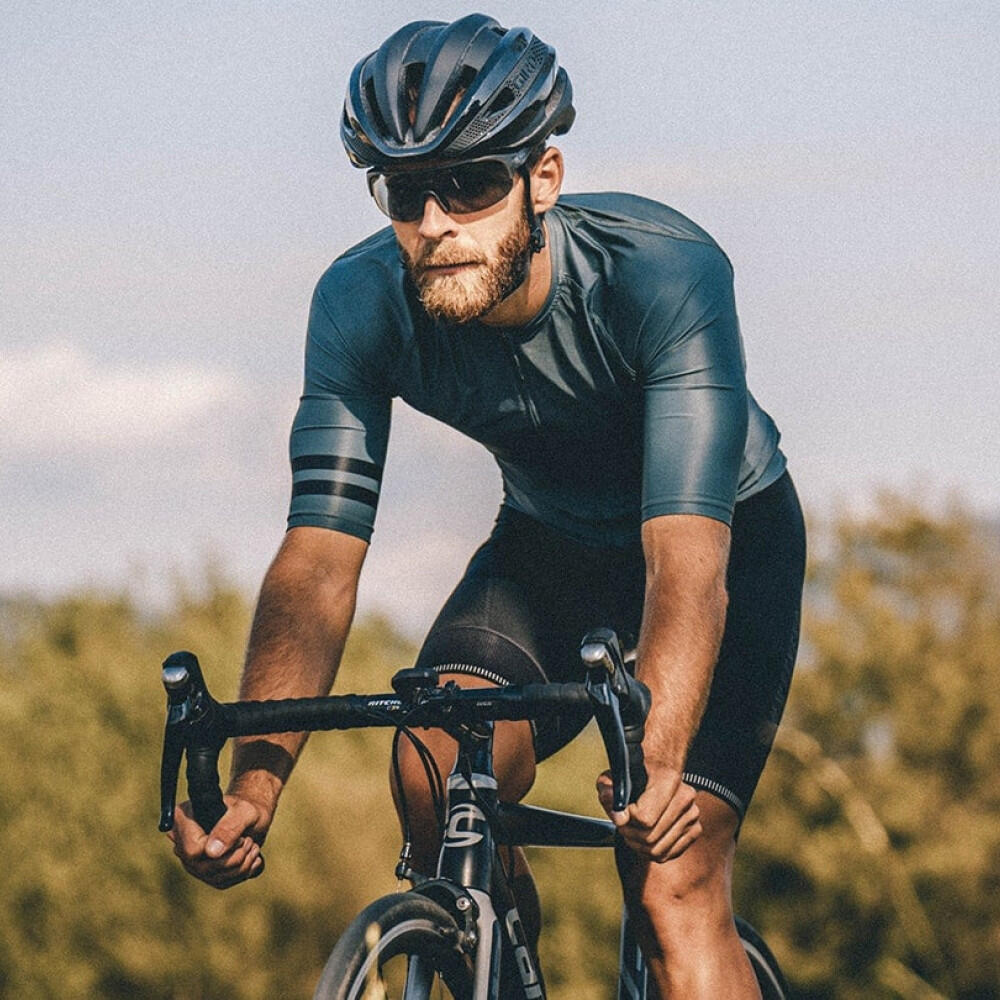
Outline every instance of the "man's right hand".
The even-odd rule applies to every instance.
[[[290,528],[264,579],[253,623],[239,697],[243,702],[322,696],[330,690],[354,612],[358,579],[368,542],[342,532],[316,527]],[[229,787],[234,794],[223,796],[228,810],[207,835],[194,819],[189,801],[176,808],[174,829],[168,833],[178,858],[191,875],[221,890],[260,875],[265,865],[260,849],[273,818],[275,806],[307,734],[284,733],[236,740],[233,749],[233,775]]]
[[[224,800],[228,810],[207,835],[194,818],[190,802],[184,802],[175,809],[173,829],[166,834],[174,845],[174,852],[188,873],[218,889],[226,889],[262,874],[265,861],[260,850],[273,816],[255,801],[226,794]]]

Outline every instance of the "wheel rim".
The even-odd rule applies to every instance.
[[[357,980],[360,990],[352,993],[351,1000],[441,1000],[460,1000],[459,995],[452,992],[439,968],[430,956],[407,953],[406,940],[414,931],[427,929],[426,920],[417,919],[399,923],[383,931],[375,922],[367,929],[365,940],[367,956],[360,970]]]
[[[357,1000],[429,1000],[454,1000],[455,996],[433,965],[422,956],[399,954],[373,965],[368,971],[363,989]]]

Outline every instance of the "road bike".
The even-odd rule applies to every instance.
[[[503,850],[514,846],[615,847],[617,834],[611,821],[500,801],[491,757],[495,721],[533,719],[538,725],[561,715],[595,718],[608,756],[616,811],[638,798],[646,782],[641,746],[649,699],[648,689],[627,672],[615,632],[601,628],[586,635],[580,650],[586,680],[582,683],[541,684],[465,690],[452,683],[440,687],[435,670],[411,668],[399,671],[392,679],[393,693],[255,702],[218,703],[208,692],[196,656],[187,652],[174,653],[163,663],[162,675],[169,702],[161,771],[161,832],[172,828],[180,761],[186,755],[187,786],[194,816],[207,832],[225,812],[218,774],[218,755],[228,737],[389,726],[401,737],[412,740],[423,760],[441,816],[442,843],[436,876],[424,880],[409,869],[406,844],[396,874],[414,881],[412,890],[391,894],[374,901],[355,918],[334,947],[317,985],[313,1000],[430,1000],[436,996],[462,1000],[545,1000],[544,979],[518,913]],[[652,989],[627,907],[621,923],[617,1000],[646,1000]],[[790,994],[769,948],[749,924],[737,917],[739,933],[765,1000],[784,1000]],[[457,740],[456,764],[444,784],[414,731],[420,728],[441,728]]]

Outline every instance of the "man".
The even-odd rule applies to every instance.
[[[242,699],[314,696],[331,687],[353,614],[357,582],[371,533],[387,440],[391,397],[398,396],[486,444],[501,465],[505,495],[497,523],[433,626],[417,661],[466,686],[570,679],[583,631],[602,624],[639,637],[637,673],[654,695],[644,748],[650,783],[637,803],[613,818],[627,846],[619,870],[662,996],[747,998],[759,995],[734,928],[729,894],[736,835],[770,747],[786,696],[796,649],[804,555],[804,527],[773,423],[747,392],[729,260],[705,232],[668,207],[627,195],[559,197],[564,161],[547,139],[570,129],[573,91],[551,48],[524,29],[507,30],[481,14],[454,21],[409,23],[356,66],[350,81],[340,133],[353,164],[368,169],[369,191],[393,224],[338,258],[318,284],[310,317],[305,389],[291,436],[293,495],[288,532],[262,586],[241,687]],[[260,847],[304,736],[288,734],[245,742],[237,748],[225,815],[207,836],[179,808],[174,848],[190,873],[223,888],[262,872]],[[535,764],[574,736],[572,731],[534,732],[526,722],[498,726],[495,764],[503,798],[519,800],[533,783]],[[422,767],[411,754],[401,764],[414,831],[414,867],[433,872],[439,842]],[[441,733],[428,742],[443,772],[453,763],[455,743]],[[530,898],[530,876],[519,858],[520,899]],[[598,795],[610,807],[608,779],[601,775]]]

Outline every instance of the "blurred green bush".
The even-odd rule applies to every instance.
[[[386,789],[390,734],[374,732],[314,736],[296,771],[265,849],[266,877],[221,894],[185,876],[156,827],[163,698],[157,667],[168,651],[195,649],[218,698],[233,698],[251,611],[245,598],[210,572],[200,592],[180,592],[166,612],[144,612],[122,597],[85,593],[47,602],[9,599],[0,604],[0,998],[219,1000],[307,997],[341,928],[366,901],[393,888],[399,834]],[[823,556],[812,565],[802,655],[785,724],[742,835],[737,907],[764,931],[802,998],[1000,998],[1000,595],[995,548],[986,544],[984,530],[960,511],[939,518],[890,496],[872,518],[843,517],[823,535]],[[608,852],[533,852],[544,908],[543,962],[552,1000],[608,998],[616,959],[619,894]],[[410,661],[415,650],[386,620],[371,619],[355,626],[337,689],[383,690],[394,670]],[[594,813],[593,779],[602,767],[599,744],[590,731],[541,769],[532,801]]]

